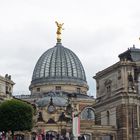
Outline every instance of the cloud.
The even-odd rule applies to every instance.
[[[16,84],[14,90],[16,92],[24,91],[28,93],[28,87],[30,83],[34,67],[38,59],[43,53],[43,52],[52,47],[56,45],[56,29],[55,20],[57,20],[64,23],[64,27],[65,29],[62,33],[62,41],[64,46],[70,49],[78,56],[82,63],[84,67],[86,72],[87,78],[90,88],[90,93],[96,94],[95,86],[95,82],[92,78],[97,72],[119,61],[118,55],[134,44],[139,47],[140,45],[138,39],[140,35],[139,33],[140,29],[140,22],[139,15],[140,11],[139,6],[140,2],[137,0],[123,0],[125,1],[119,0],[115,1],[109,0],[104,1],[86,0],[88,1],[78,0],[65,1],[45,0],[40,1],[38,0],[20,0],[22,1],[17,0],[9,1],[11,0],[0,1],[0,49],[1,47],[0,56],[0,75],[4,75],[7,73],[12,75],[13,80]]]

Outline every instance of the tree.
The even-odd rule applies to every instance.
[[[14,136],[14,132],[17,131],[31,130],[33,126],[33,107],[29,104],[19,100],[13,99],[11,100],[10,100],[3,102],[0,106],[0,131],[2,131],[6,132],[11,131],[12,133],[12,137]]]

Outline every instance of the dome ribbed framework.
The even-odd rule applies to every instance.
[[[50,83],[55,82],[53,83],[60,82],[58,83],[63,82],[67,83],[72,82],[80,84],[87,84],[86,82],[86,78],[84,69],[78,57],[70,50],[64,47],[63,47],[61,43],[57,43],[55,47],[51,48],[44,53],[39,59],[36,65],[33,73],[32,80],[31,84],[46,83]]]

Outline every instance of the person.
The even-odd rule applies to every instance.
[[[2,140],[2,132],[0,132],[0,140]]]

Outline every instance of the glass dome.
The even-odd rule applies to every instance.
[[[87,84],[86,79],[85,72],[83,67],[78,57],[70,50],[64,47],[61,43],[57,43],[55,47],[51,48],[44,53],[39,59],[34,69],[32,80],[31,84],[38,84],[45,83],[45,84],[49,83],[49,84],[53,83],[57,84],[64,83],[70,83],[72,82],[78,84]]]

